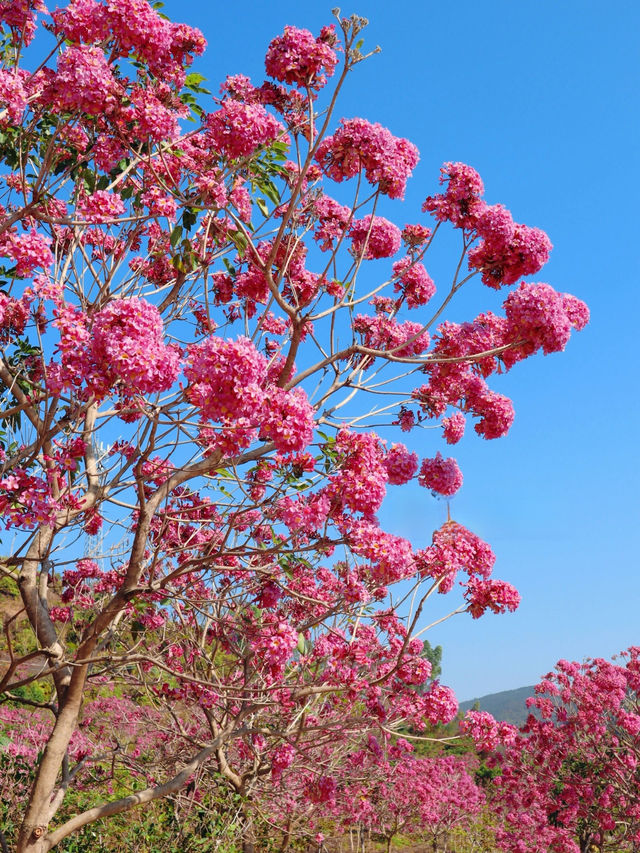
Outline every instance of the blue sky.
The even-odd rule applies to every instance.
[[[356,7],[342,7],[343,15],[355,12],[370,18],[364,49],[380,44],[383,52],[359,66],[346,88],[338,114],[378,121],[418,145],[422,158],[402,202],[384,210],[398,224],[417,220],[421,201],[436,189],[440,165],[447,160],[468,162],[482,174],[488,203],[505,203],[517,221],[545,229],[555,246],[549,263],[535,278],[589,302],[592,324],[572,339],[565,353],[532,359],[492,382],[492,388],[513,397],[517,419],[507,438],[487,443],[470,431],[455,451],[466,480],[452,507],[454,517],[491,543],[498,557],[495,574],[515,584],[524,598],[518,614],[472,620],[464,614],[428,633],[431,643],[444,645],[443,678],[462,699],[534,682],[560,658],[608,657],[631,644],[640,644],[639,611],[638,428],[637,360],[638,272],[639,123],[637,119],[639,4],[618,0],[604,14],[602,3],[589,0],[539,0],[528,3],[499,0],[455,3],[359,0]],[[331,20],[330,3],[245,0],[241,6],[197,0],[185,4],[170,0],[164,10],[171,18],[201,27],[210,45],[198,67],[215,90],[227,74],[246,73],[258,84],[263,78],[263,58],[268,42],[288,23],[316,31]],[[446,507],[418,488],[391,491],[381,516],[387,527],[423,546],[444,519]],[[457,320],[469,319],[479,310],[498,307],[495,295],[480,285],[448,316]],[[442,448],[426,434],[430,444],[419,449],[427,456]]]

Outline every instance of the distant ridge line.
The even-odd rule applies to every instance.
[[[500,721],[504,721],[519,726],[523,725],[530,712],[526,705],[526,699],[535,695],[535,686],[532,685],[485,695],[460,703],[460,711],[465,712],[472,709],[478,703],[479,710],[486,711]]]

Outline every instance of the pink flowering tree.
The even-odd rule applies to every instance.
[[[493,780],[492,807],[500,817],[497,833],[499,849],[521,853],[542,853],[548,851],[583,853],[599,850],[638,850],[640,845],[640,650],[636,646],[623,653],[621,661],[616,664],[600,659],[579,663],[563,661],[536,686],[536,696],[528,701],[534,711],[521,731],[495,759],[502,773]]]
[[[448,162],[441,170],[441,190],[424,201],[429,219],[400,228],[378,213],[400,197],[419,157],[415,145],[360,117],[336,120],[336,102],[345,77],[361,60],[362,18],[340,19],[316,35],[290,26],[268,46],[265,82],[229,77],[203,110],[202,77],[187,70],[206,45],[200,32],[162,17],[144,0],[75,0],[49,14],[39,0],[5,0],[0,5],[3,45],[0,79],[0,325],[2,409],[0,511],[12,544],[1,560],[2,573],[19,587],[22,608],[5,631],[0,688],[4,700],[49,717],[16,844],[18,853],[47,852],[83,826],[191,787],[212,766],[245,799],[261,775],[286,770],[311,740],[409,724],[419,729],[455,716],[454,694],[431,677],[416,631],[427,605],[457,586],[462,596],[451,609],[476,616],[516,609],[519,595],[510,584],[490,578],[494,559],[490,547],[458,522],[446,522],[422,551],[380,526],[376,516],[388,489],[416,481],[428,491],[451,498],[463,483],[458,465],[434,445],[422,459],[399,441],[387,443],[370,426],[382,422],[407,433],[425,423],[441,423],[445,443],[456,443],[470,417],[480,437],[504,436],[514,418],[511,402],[488,385],[492,375],[535,353],[560,351],[589,317],[584,303],[545,284],[518,281],[539,271],[552,249],[544,232],[515,222],[504,206],[487,204],[481,179],[469,165]],[[104,762],[104,749],[74,750],[85,707],[106,692],[133,697],[159,714],[182,760],[174,763],[114,748],[110,761],[136,765],[144,785],[117,799],[97,783],[92,807],[63,819],[65,802],[84,768]],[[508,290],[502,314],[485,313],[461,325],[440,319],[457,290],[477,283]],[[426,253],[446,224],[460,232],[462,247],[450,282],[436,288],[425,266]],[[414,609],[403,622],[390,602],[388,587],[400,580],[415,585]],[[13,633],[22,619],[31,627],[31,643],[19,645]],[[157,726],[157,719],[144,710],[139,725]]]

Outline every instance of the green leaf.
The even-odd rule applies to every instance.
[[[306,641],[303,633],[299,632],[298,636],[298,640],[297,649],[300,654],[304,654],[306,650]]]
[[[263,198],[256,198],[256,204],[261,212],[265,218],[268,218],[269,214],[268,208],[266,203]]]
[[[359,50],[361,49],[364,43],[364,38],[360,38],[354,46],[354,50],[358,51]]]
[[[199,84],[203,82],[206,78],[205,76],[197,72],[191,72],[186,76],[185,81],[185,85],[191,87]]]
[[[182,226],[176,225],[173,229],[170,238],[170,244],[174,249],[180,241],[182,237],[183,230]]]

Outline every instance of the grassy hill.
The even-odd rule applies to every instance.
[[[527,698],[534,695],[534,686],[527,686],[488,695],[460,703],[460,711],[466,711],[471,709],[478,703],[479,709],[488,712],[498,720],[507,722],[520,726],[524,723],[529,712],[525,703]]]

